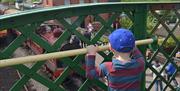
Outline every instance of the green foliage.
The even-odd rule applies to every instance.
[[[16,1],[14,0],[0,0],[0,2],[5,3],[12,3]]]
[[[176,47],[176,43],[172,37],[171,37],[169,38],[168,38],[167,42],[163,45],[163,49],[166,53],[171,54],[175,47]],[[162,41],[158,41],[158,45],[162,45],[163,41],[161,40]],[[177,38],[180,42],[180,36],[179,36]]]
[[[176,44],[173,38],[171,36],[167,41],[165,45],[163,46],[166,48],[170,47],[174,47]]]
[[[109,41],[107,36],[102,36],[100,39],[100,41],[104,43],[108,43],[108,41]]]
[[[168,38],[167,42],[162,46],[165,48],[175,47],[176,45],[176,43],[172,37],[171,37],[169,38]],[[159,41],[158,44],[161,45],[162,45],[163,41]],[[180,36],[179,36],[177,38],[180,42]]]
[[[157,19],[155,18],[154,17],[150,12],[147,17],[147,29],[148,33],[150,33],[155,25],[157,24]],[[132,20],[127,17],[122,17],[120,21],[121,26],[124,28],[130,28],[133,24],[133,22],[131,21]]]
[[[147,32],[150,33],[155,25],[157,24],[157,19],[155,18],[154,17],[149,11],[147,18]]]
[[[122,17],[120,20],[121,27],[129,29],[133,24],[131,20],[127,17]]]
[[[41,0],[32,0],[32,2],[39,2]]]
[[[144,2],[157,1],[180,1],[178,0],[121,0],[121,2]]]
[[[120,0],[123,2],[135,2],[144,1],[142,2],[147,1],[160,1],[158,0]]]

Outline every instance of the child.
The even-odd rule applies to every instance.
[[[81,48],[80,44],[80,40],[76,37],[78,36],[71,36],[71,37],[68,43],[65,44],[61,47],[60,51],[65,51],[75,49],[80,49]],[[67,66],[61,62],[63,61],[58,61],[60,60],[56,61],[57,69],[55,73],[54,74],[55,77],[53,78],[56,78],[63,72],[65,67]],[[73,60],[75,57],[76,56],[73,56],[69,57]]]
[[[165,70],[167,75],[168,82],[170,79],[171,78],[174,83],[175,87],[179,87],[178,83],[175,77],[173,77],[173,73],[174,74],[176,70],[175,66],[171,63],[170,63],[166,66]]]
[[[129,30],[125,29],[117,29],[111,34],[110,34],[109,38],[110,46],[110,50],[114,53],[114,57],[111,62],[105,62],[101,64],[100,64],[99,68],[96,69],[95,66],[95,58],[97,50],[97,47],[91,46],[89,46],[87,47],[88,51],[86,58],[86,76],[91,79],[93,78],[97,78],[106,76],[108,81],[108,91],[140,91],[141,75],[141,74],[144,70],[144,60],[143,56],[137,48],[135,48],[135,39],[133,35]],[[130,56],[132,52],[132,59]]]
[[[119,23],[120,18],[116,18],[116,19],[113,23],[113,29],[117,29],[121,27],[120,21]]]
[[[163,67],[163,66],[159,61],[159,60],[155,58],[155,62],[152,67],[158,72],[160,72]],[[156,79],[155,84],[155,91],[159,91],[159,88],[158,88],[160,85],[160,91],[163,91],[163,84],[161,80],[161,79],[158,78]],[[156,78],[156,74],[154,72],[153,74],[153,79],[155,79]],[[161,76],[165,77],[164,70],[161,74]]]

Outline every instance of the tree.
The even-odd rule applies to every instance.
[[[122,2],[144,2],[157,1],[180,1],[178,0],[119,0]]]
[[[9,6],[9,5],[14,4],[15,0],[0,0],[0,4],[1,3],[5,4]]]
[[[129,29],[133,24],[131,20],[131,18],[130,20],[128,16],[123,16],[125,17],[121,17],[120,21],[121,27]]]
[[[14,0],[0,0],[0,2],[5,3],[12,3],[16,1]]]
[[[172,50],[173,51],[177,44],[176,44],[175,40],[171,37],[169,38],[168,38],[167,42],[163,45],[163,49],[166,53],[171,54]],[[162,45],[163,41],[163,40],[159,41],[158,40],[158,45]],[[180,36],[175,37],[179,40],[180,40]]]

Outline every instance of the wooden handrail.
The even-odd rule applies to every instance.
[[[83,49],[79,49],[64,51],[49,53],[45,54],[35,55],[30,56],[22,57],[7,59],[0,60],[0,67],[4,67],[9,66],[21,64],[28,63],[36,62],[41,61],[45,61],[51,59],[61,58],[65,57],[78,55],[87,53],[87,49],[85,48],[81,48]],[[138,40],[134,43],[137,45],[141,45],[150,44],[154,42],[154,41],[151,37],[150,39]],[[109,45],[104,45],[106,46],[98,46],[98,51],[102,51],[107,50],[109,49]]]

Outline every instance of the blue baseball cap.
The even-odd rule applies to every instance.
[[[119,29],[117,29],[109,35],[109,41],[111,45],[112,48],[118,52],[121,52],[126,53],[131,51],[135,46],[135,38],[133,34],[130,30],[121,28]]]

